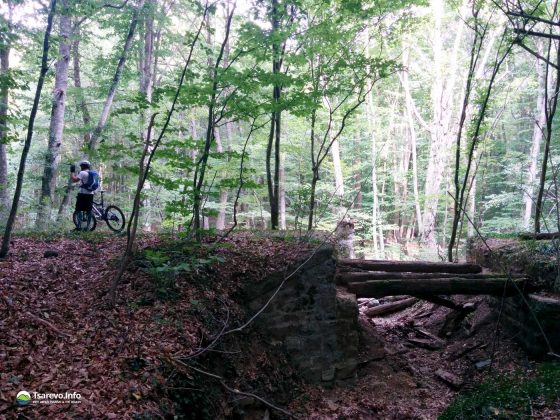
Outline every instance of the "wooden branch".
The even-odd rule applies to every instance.
[[[482,269],[481,265],[464,263],[447,263],[429,262],[407,261],[372,260],[338,259],[339,266],[345,267],[358,268],[373,271],[406,272],[435,273],[454,273],[458,274],[475,273],[480,273]]]
[[[413,281],[407,279],[383,280],[375,280],[357,283],[348,283],[348,289],[351,293],[355,293],[357,298],[377,298],[385,296],[399,295],[403,294],[408,295],[451,295],[455,294],[474,295],[489,295],[502,296],[503,294],[512,296],[517,292],[517,288],[522,289],[526,283],[526,279],[515,279],[509,280],[508,278],[480,279],[467,279],[459,277],[453,277],[449,278],[429,279],[420,279]]]
[[[533,20],[539,22],[545,23],[549,25],[556,26],[560,26],[560,22],[556,22],[542,18],[535,16],[530,15],[523,12],[515,12],[509,11],[505,13],[510,16],[516,17],[520,17],[526,19]]]
[[[405,299],[401,300],[380,305],[369,308],[363,313],[370,317],[383,315],[386,314],[402,310],[415,304],[419,299],[412,297]]]
[[[516,28],[513,28],[514,33],[521,35],[528,36],[533,36],[545,38],[549,39],[560,40],[560,35],[550,34],[546,33],[520,29]]]
[[[259,401],[265,405],[286,415],[291,418],[297,418],[296,416],[284,409],[273,404],[261,397],[253,393],[241,391],[237,389],[232,388],[225,383],[225,379],[218,375],[195,367],[191,365],[185,363],[180,360],[176,359],[171,359],[172,364],[178,364],[188,369],[191,369],[203,375],[207,376],[216,380],[228,391],[232,393],[237,395],[241,395],[253,398]]]
[[[515,43],[518,45],[538,59],[543,61],[552,67],[558,70],[559,67],[555,64],[546,58],[528,47],[520,40]]]
[[[44,326],[48,328],[54,332],[64,337],[69,338],[72,336],[60,330],[51,323],[34,315],[30,312],[29,311],[25,313],[26,316],[35,322]]]

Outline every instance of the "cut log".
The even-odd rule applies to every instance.
[[[451,295],[455,294],[474,295],[493,295],[500,296],[505,292],[506,295],[513,295],[517,293],[517,288],[512,284],[515,283],[519,289],[523,289],[526,279],[522,278],[509,280],[505,278],[475,279],[467,279],[459,277],[448,277],[450,278],[427,279],[419,279],[415,280],[409,279],[379,280],[374,280],[363,282],[353,282],[348,284],[348,289],[351,293],[355,293],[357,297],[373,297],[377,298],[383,296],[404,294],[409,295]]]
[[[549,240],[556,239],[560,238],[560,232],[552,232],[550,233],[522,233],[519,235],[520,239],[527,240]]]
[[[431,279],[455,277],[459,277],[471,279],[482,279],[501,278],[508,277],[504,274],[493,274],[471,273],[458,274],[456,273],[422,273],[400,272],[365,272],[339,272],[336,277],[337,284],[343,286],[349,283],[373,280],[409,279],[415,280],[418,279]],[[512,276],[512,278],[520,278],[520,276]]]
[[[408,298],[402,300],[388,303],[369,308],[363,313],[370,317],[383,315],[401,310],[411,306],[419,300],[415,298]]]
[[[475,273],[480,273],[482,269],[481,265],[465,263],[446,263],[415,261],[366,260],[346,259],[338,259],[338,266],[341,268],[355,268],[373,271],[400,272],[440,273],[452,273],[456,274]]]

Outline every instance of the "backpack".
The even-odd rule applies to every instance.
[[[92,192],[98,189],[100,185],[99,181],[99,177],[98,173],[94,170],[89,169],[91,170],[88,170],[88,178],[86,182],[81,185],[81,187],[87,190]]]

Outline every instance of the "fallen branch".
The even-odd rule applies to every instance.
[[[290,417],[291,418],[297,418],[296,416],[284,409],[275,405],[274,404],[255,394],[250,392],[245,392],[231,387],[227,385],[224,378],[216,374],[202,370],[191,365],[185,363],[177,359],[171,359],[171,364],[176,363],[183,367],[193,370],[201,374],[217,380],[223,388],[230,392],[234,394],[253,398],[259,401],[265,405]]]
[[[372,317],[386,314],[402,310],[416,303],[418,299],[413,297],[397,301],[384,304],[369,308],[363,313],[370,317]]]
[[[29,312],[26,312],[25,315],[29,318],[35,322],[47,327],[48,328],[54,332],[64,337],[69,338],[72,336],[60,330],[51,323],[50,322],[40,318],[36,316]]]

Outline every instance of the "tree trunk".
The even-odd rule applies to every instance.
[[[431,7],[434,18],[434,27],[432,43],[434,72],[431,92],[432,108],[433,112],[425,187],[425,199],[422,220],[422,241],[431,246],[436,246],[436,220],[442,180],[449,157],[449,153],[453,140],[452,122],[454,92],[457,75],[458,57],[464,25],[460,19],[455,25],[459,27],[456,32],[454,46],[449,60],[450,64],[449,76],[446,80],[444,73],[444,58],[442,23],[446,3],[442,0],[431,0]],[[461,8],[465,11],[466,1]]]
[[[556,110],[560,85],[560,44],[558,44],[556,55],[556,63],[558,67],[556,73],[552,95],[549,95],[548,84],[545,84],[545,102],[546,124],[546,131],[545,146],[543,156],[538,193],[535,205],[535,233],[540,233],[542,209],[546,178],[547,168],[550,150],[550,146],[552,134],[553,121]],[[547,57],[550,61],[551,42],[549,41]],[[545,77],[548,81],[549,66],[546,66]]]
[[[48,138],[48,147],[45,159],[41,193],[39,203],[39,211],[37,217],[36,226],[39,230],[49,226],[50,222],[50,209],[53,201],[60,160],[60,150],[63,139],[63,133],[65,118],[65,111],[68,83],[68,73],[70,58],[70,49],[71,19],[68,4],[68,0],[60,0],[59,33],[59,57],[55,65],[55,81],[52,100],[51,114]]]
[[[225,230],[226,212],[226,208],[228,196],[228,190],[224,188],[220,189],[219,206],[219,212],[216,221],[216,230]],[[224,150],[223,145],[221,140],[219,128],[216,128],[215,131],[216,151],[219,153],[223,153]]]
[[[379,200],[377,172],[378,158],[377,142],[374,122],[375,114],[373,96],[371,85],[368,85],[368,92],[366,98],[366,116],[369,134],[371,141],[371,171],[372,193],[371,230],[373,249],[373,253],[375,257],[383,257],[384,251],[384,247],[383,224],[381,220]],[[366,38],[365,42],[366,58],[370,59],[369,26],[368,24],[365,33]],[[366,83],[371,84],[369,78]]]
[[[154,49],[154,18],[155,8],[157,4],[157,0],[147,0],[147,5],[146,7],[147,11],[144,23],[143,50],[142,59],[140,63],[141,70],[140,87],[140,92],[144,94],[147,101],[151,102],[152,97],[153,79]]]
[[[218,70],[224,55],[224,51],[230,35],[231,23],[235,10],[235,6],[231,9],[231,13],[227,16],[224,39],[221,45],[219,54],[212,70],[212,84],[210,98],[208,107],[207,126],[205,142],[202,155],[197,163],[193,182],[194,188],[194,204],[193,208],[194,218],[194,225],[198,241],[201,239],[200,230],[204,222],[202,218],[202,190],[204,182],[210,150],[215,137],[215,103],[218,92]]]
[[[428,166],[426,172],[424,213],[422,223],[423,227],[422,238],[424,242],[431,246],[436,246],[436,237],[435,233],[437,208],[439,200],[440,188],[443,172],[447,158],[446,153],[447,147],[443,124],[443,108],[442,104],[443,86],[444,81],[442,67],[443,60],[442,29],[442,19],[444,12],[444,2],[440,0],[431,0],[431,6],[434,20],[432,45],[433,55],[433,67],[434,71],[431,95],[433,116],[432,121],[432,127],[428,158]]]
[[[73,34],[74,40],[72,44],[73,76],[74,86],[76,87],[78,108],[82,115],[84,134],[84,141],[83,145],[87,148],[91,137],[91,121],[92,121],[86,101],[81,82],[81,72],[79,51],[80,39],[80,27],[77,22],[74,27]],[[57,221],[61,220],[70,201],[70,195],[73,185],[71,179],[69,179],[66,186],[64,196],[61,202],[58,212]]]
[[[546,88],[545,83],[547,83],[545,76],[546,72],[545,68],[546,64],[542,60],[537,60],[536,67],[538,78],[538,88],[536,103],[536,109],[534,117],[533,133],[529,158],[529,166],[523,196],[524,207],[523,222],[524,229],[528,230],[530,227],[533,204],[536,176],[537,178],[537,170],[538,158],[543,138],[543,134],[546,124],[546,114],[545,109],[546,105],[544,101],[544,92]],[[542,56],[543,45],[542,41],[538,40],[537,45]]]
[[[348,283],[348,289],[351,293],[355,293],[357,298],[377,298],[385,296],[404,295],[449,295],[453,294],[470,295],[492,295],[497,296],[517,294],[519,289],[523,289],[526,279],[490,278],[492,279],[471,279],[459,277],[448,277],[450,278],[426,279],[413,279],[373,280],[365,282],[353,283]]]
[[[271,127],[268,142],[266,156],[266,165],[267,181],[271,218],[271,229],[274,230],[278,229],[279,221],[279,212],[280,152],[281,112],[279,106],[281,95],[281,87],[276,80],[273,89],[273,96],[272,100],[273,110],[271,118]],[[280,74],[281,68],[283,49],[277,40],[273,40],[272,49],[273,53],[272,64],[273,73],[275,77]],[[277,36],[280,28],[279,7],[278,0],[272,0],[271,9],[271,19],[273,38]],[[272,153],[274,147],[274,175],[272,172]]]
[[[338,200],[336,213],[338,214],[337,218],[340,219],[344,214],[344,207],[342,206],[344,194],[344,181],[342,171],[342,167],[340,157],[340,149],[338,140],[333,140],[331,148],[331,154],[333,162],[334,175],[335,183],[335,190],[334,194]]]
[[[405,94],[406,108],[406,112],[411,143],[411,156],[412,160],[413,182],[414,204],[415,206],[416,218],[418,226],[418,231],[421,235],[423,231],[422,216],[420,206],[418,183],[417,152],[417,139],[413,115],[413,104],[410,91],[409,76],[407,71],[404,71],[401,78],[403,89]],[[403,65],[406,69],[409,63],[408,58],[409,56],[407,48],[403,52]]]
[[[9,101],[9,88],[7,83],[0,84],[0,226],[4,228],[4,222],[9,211],[9,193],[8,182],[7,159],[7,137],[8,133],[7,120]],[[7,77],[9,70],[9,65],[10,45],[5,40],[0,49],[0,74],[2,78]],[[11,30],[11,22],[8,20],[8,24]]]
[[[279,217],[280,229],[285,230],[287,229],[286,222],[286,206],[285,183],[285,156],[281,154],[280,167],[280,174],[279,181],[280,185],[279,192]]]
[[[113,101],[116,93],[117,87],[121,78],[128,54],[131,47],[138,21],[139,14],[144,5],[145,0],[139,0],[137,6],[134,10],[124,47],[118,62],[103,108],[98,121],[97,125],[92,134],[88,146],[90,151],[95,150],[100,136],[106,124]]]
[[[153,83],[152,85],[153,77],[154,49],[153,50],[154,32],[153,26],[155,9],[157,0],[147,0],[145,9],[143,26],[142,43],[140,50],[140,59],[138,64],[140,80],[139,81],[139,90],[146,102],[151,103],[152,99]],[[143,227],[146,231],[151,231],[150,217],[151,209],[150,196],[146,193],[145,199],[140,202],[140,207],[146,209]],[[140,126],[141,130],[140,134],[142,139],[146,139],[147,131],[145,131],[146,120],[145,109],[140,113]],[[144,190],[150,190],[150,183],[146,180]]]
[[[339,259],[338,264],[341,269],[347,268],[358,269],[373,271],[402,272],[438,273],[480,273],[482,270],[481,266],[475,264],[461,263],[443,263],[433,262],[411,261],[366,260]]]
[[[356,191],[356,196],[354,201],[353,208],[361,210],[363,206],[362,180],[361,168],[362,164],[360,157],[356,156],[353,160],[354,173],[353,177],[354,183],[354,187]],[[360,144],[356,145],[356,150],[360,150]]]
[[[31,144],[35,119],[39,105],[41,93],[48,67],[48,57],[50,42],[50,37],[54,15],[56,11],[56,4],[57,0],[51,0],[49,13],[47,22],[47,26],[44,37],[41,67],[27,129],[27,135],[22,152],[18,171],[15,191],[9,216],[7,222],[0,252],[0,258],[6,257],[8,253],[14,224],[16,217],[22,190],[26,163],[27,158]]]
[[[311,186],[310,199],[309,207],[308,222],[308,226],[307,228],[309,231],[313,229],[314,220],[315,206],[315,199],[317,182],[319,179],[318,169],[313,167],[313,174]]]

